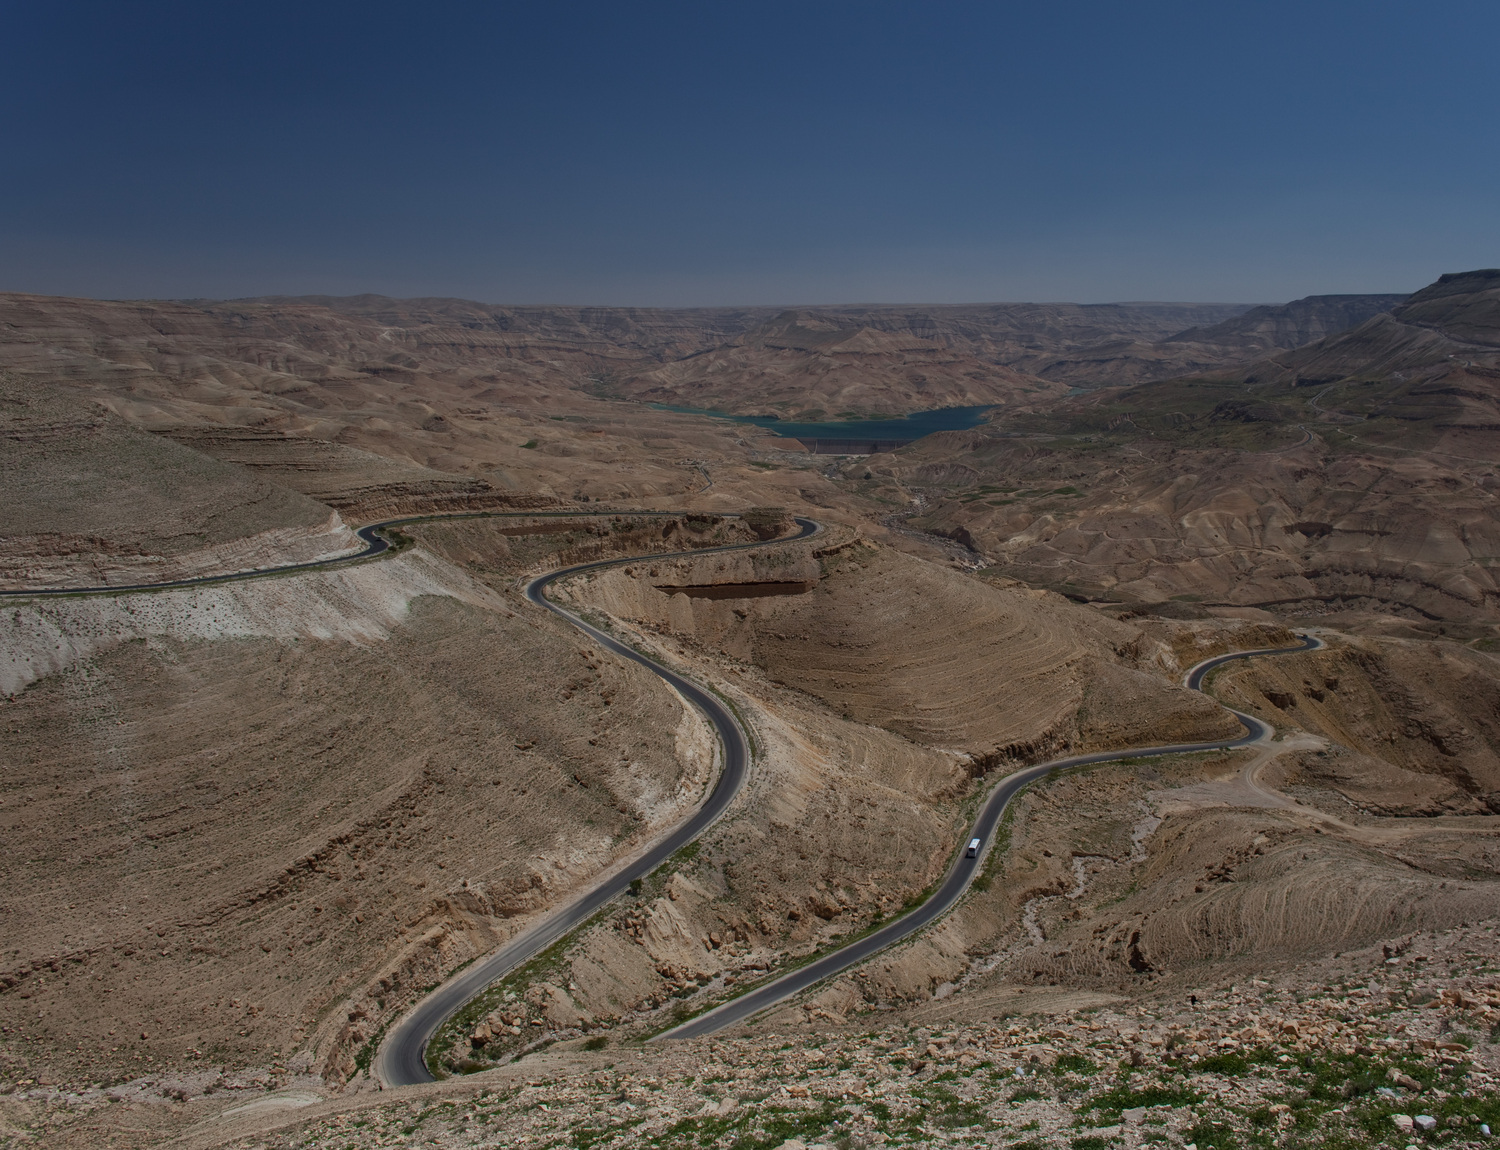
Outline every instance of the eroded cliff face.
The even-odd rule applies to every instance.
[[[1394,814],[1500,813],[1500,668],[1493,657],[1456,643],[1366,638],[1342,638],[1335,647],[1279,666],[1268,663],[1225,675],[1222,689],[1273,717],[1323,737],[1341,750],[1331,759],[1323,757],[1301,768],[1358,804]]]

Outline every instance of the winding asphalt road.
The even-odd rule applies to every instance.
[[[477,518],[574,518],[618,516],[634,518],[649,517],[673,517],[686,513],[665,511],[599,511],[580,511],[455,512],[396,518],[360,527],[355,533],[366,545],[363,550],[334,558],[259,568],[230,573],[156,582],[96,586],[0,590],[0,598],[26,598],[110,595],[183,589],[242,581],[305,571],[328,570],[365,561],[391,550],[393,545],[383,534],[389,530],[418,523]]]
[[[426,996],[391,1029],[377,1053],[376,1076],[389,1086],[416,1084],[434,1080],[425,1063],[425,1047],[447,1018],[490,984],[545,949],[704,832],[719,817],[742,788],[750,763],[748,736],[729,708],[715,695],[547,599],[545,589],[561,578],[633,562],[733,552],[806,538],[823,530],[815,520],[797,517],[798,534],[749,543],[598,561],[559,569],[532,580],[524,590],[527,600],[566,619],[603,647],[652,671],[690,701],[713,724],[721,745],[723,766],[706,801],[689,817],[633,861],[482,960],[461,971]],[[194,588],[298,572],[334,569],[373,558],[393,549],[384,533],[409,524],[471,518],[574,518],[610,516],[671,517],[682,512],[601,510],[558,512],[470,512],[402,517],[360,527],[355,534],[367,545],[362,551],[335,558],[215,575],[149,583],[0,591],[0,598],[103,596]]]
[[[425,1048],[446,1019],[482,990],[557,941],[705,831],[720,816],[743,786],[750,760],[748,737],[729,708],[715,695],[547,599],[544,590],[558,579],[633,562],[743,550],[766,545],[758,542],[680,552],[606,560],[559,569],[534,579],[524,590],[527,600],[564,618],[602,646],[658,675],[698,708],[713,725],[722,744],[723,768],[708,799],[686,820],[639,857],[482,960],[461,971],[426,996],[392,1028],[379,1049],[373,1070],[387,1086],[412,1085],[434,1080],[425,1063]],[[1031,783],[1060,770],[1129,757],[1147,757],[1252,745],[1270,739],[1274,728],[1254,716],[1233,710],[1246,732],[1233,741],[1155,746],[1072,756],[1030,766],[1003,778],[985,801],[968,838],[978,838],[982,845],[975,859],[960,853],[935,893],[916,909],[846,946],[659,1035],[657,1039],[685,1039],[709,1034],[744,1020],[873,955],[931,924],[954,906],[984,864],[995,828],[1012,798]],[[384,532],[404,525],[462,518],[574,518],[617,515],[676,515],[672,512],[466,512],[398,518],[361,527],[356,534],[367,545],[362,551],[333,559],[170,581],[111,586],[0,591],[0,598],[118,594],[189,588],[302,571],[325,570],[369,559],[392,549]],[[1188,671],[1183,685],[1198,691],[1211,670],[1236,659],[1309,651],[1324,646],[1318,638],[1304,635],[1299,646],[1230,653],[1203,661]],[[799,533],[770,543],[806,538],[822,529],[815,521],[798,517]]]
[[[977,837],[982,843],[977,858],[968,858],[961,851],[934,894],[916,909],[845,946],[657,1036],[656,1040],[696,1038],[741,1022],[871,956],[931,924],[954,906],[982,867],[995,830],[1010,800],[1028,785],[1059,770],[1125,758],[1137,758],[1247,746],[1269,740],[1275,729],[1256,717],[1230,709],[1245,728],[1245,734],[1235,740],[1126,749],[1066,757],[1026,767],[1002,779],[985,802],[965,842]],[[1317,637],[1304,635],[1299,646],[1238,652],[1205,660],[1188,671],[1183,685],[1200,692],[1206,674],[1229,661],[1257,656],[1287,654],[1318,649],[1324,645]]]
[[[759,542],[681,552],[612,559],[568,567],[537,577],[524,589],[527,600],[564,618],[604,648],[641,665],[667,682],[706,716],[718,734],[723,754],[722,769],[707,800],[688,818],[640,856],[483,959],[459,972],[426,996],[391,1029],[379,1049],[374,1066],[375,1076],[388,1087],[434,1081],[425,1061],[425,1048],[446,1020],[477,994],[557,941],[627,889],[632,881],[644,877],[715,823],[740,790],[748,773],[750,754],[747,736],[730,709],[715,695],[547,599],[545,589],[559,579],[633,562],[738,551],[767,545]],[[798,518],[799,534],[766,542],[779,543],[809,537],[822,529],[814,520]]]

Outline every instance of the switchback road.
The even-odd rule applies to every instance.
[[[392,1028],[380,1047],[374,1066],[375,1076],[387,1086],[410,1085],[434,1080],[425,1060],[426,1047],[445,1021],[474,996],[560,939],[628,888],[632,881],[644,877],[701,834],[718,819],[743,786],[751,760],[748,739],[737,718],[720,698],[549,600],[545,588],[563,578],[633,562],[699,556],[740,550],[805,538],[821,530],[819,523],[798,517],[799,534],[770,541],[600,561],[560,569],[531,580],[524,593],[531,603],[558,614],[605,648],[642,666],[663,679],[705,715],[717,732],[723,755],[721,771],[708,798],[693,814],[625,867],[618,869],[484,959],[469,966],[427,995]]]
[[[425,1060],[425,1048],[446,1019],[485,988],[554,943],[702,833],[717,820],[742,787],[750,762],[748,739],[737,718],[720,698],[549,600],[544,590],[561,578],[647,559],[667,559],[736,551],[805,538],[822,530],[816,521],[799,517],[797,535],[767,541],[598,561],[560,569],[533,579],[524,590],[527,601],[561,616],[605,648],[652,671],[699,709],[716,729],[723,757],[720,773],[706,801],[691,816],[633,860],[490,955],[441,984],[398,1021],[385,1038],[375,1059],[374,1075],[388,1087],[433,1081]],[[974,859],[960,851],[937,890],[916,909],[847,945],[659,1035],[658,1039],[686,1039],[712,1033],[748,1018],[868,958],[931,924],[954,906],[984,864],[994,832],[1010,800],[1026,786],[1057,771],[1129,757],[1147,757],[1248,746],[1268,740],[1274,732],[1269,723],[1234,710],[1246,733],[1232,741],[1143,747],[1066,757],[1024,768],[1002,779],[986,800],[968,838],[978,838],[982,845]],[[0,598],[121,594],[182,589],[296,572],[332,569],[378,556],[393,548],[385,533],[405,525],[463,518],[577,518],[603,516],[672,516],[679,512],[601,511],[578,512],[465,512],[397,518],[361,527],[356,534],[367,545],[362,551],[332,559],[156,583],[0,591]],[[1230,653],[1203,661],[1188,671],[1183,685],[1198,691],[1209,672],[1233,660],[1314,650],[1324,646],[1318,638],[1304,635],[1299,646]]]
[[[823,530],[816,521],[798,517],[798,534],[763,541],[597,561],[563,568],[533,579],[524,590],[529,602],[563,617],[601,646],[644,667],[668,683],[707,718],[716,731],[722,755],[720,772],[706,802],[645,852],[484,959],[468,967],[429,993],[390,1030],[377,1053],[374,1073],[389,1086],[416,1084],[434,1080],[425,1063],[425,1047],[447,1018],[482,990],[565,935],[712,825],[740,791],[751,763],[748,736],[730,709],[717,696],[547,599],[545,589],[559,579],[647,559],[658,560],[734,552],[807,538]],[[385,533],[405,525],[468,518],[554,518],[676,516],[684,512],[602,510],[577,512],[461,512],[391,519],[359,528],[356,534],[366,545],[363,551],[326,560],[284,565],[219,575],[129,585],[27,589],[0,592],[0,596],[11,598],[115,595],[187,589],[278,575],[334,569],[375,557],[393,549]]]
[[[916,909],[841,948],[659,1035],[658,1039],[688,1039],[710,1034],[745,1020],[908,937],[937,920],[957,903],[983,865],[994,831],[1011,799],[1029,784],[1060,770],[1125,758],[1135,758],[1248,746],[1268,740],[1274,732],[1271,726],[1256,717],[1232,710],[1246,731],[1236,740],[1133,748],[1066,757],[1026,767],[1003,778],[988,797],[964,842],[977,837],[982,844],[976,858],[968,858],[961,849],[936,891]],[[1217,667],[1236,659],[1308,651],[1324,646],[1318,638],[1304,635],[1300,646],[1231,653],[1203,661],[1186,673],[1184,686],[1201,691],[1205,676]]]

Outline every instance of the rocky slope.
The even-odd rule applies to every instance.
[[[1461,928],[1449,932],[1396,936],[1376,947],[1270,974],[1133,1004],[1078,1003],[986,1020],[887,1018],[874,1028],[831,1027],[811,1040],[803,1029],[778,1029],[681,1046],[587,1048],[584,1038],[558,1044],[517,1064],[392,1099],[375,1093],[322,1101],[285,1065],[237,1075],[209,1065],[196,1072],[145,1075],[117,1086],[71,1091],[29,1080],[5,1104],[13,1136],[64,1146],[87,1146],[101,1116],[114,1113],[133,1130],[118,1145],[146,1145],[176,1135],[186,1147],[326,1148],[410,1142],[449,1147],[582,1143],[599,1147],[753,1145],[793,1150],[817,1147],[1132,1144],[1229,1148],[1246,1145],[1302,1145],[1483,1147],[1500,1127],[1500,1047],[1494,1043],[1500,992],[1493,975],[1498,950],[1492,929]]]
[[[2,617],[6,955],[0,975],[0,1115],[9,1136],[52,1144],[269,1137],[288,1107],[372,1112],[285,1136],[377,1143],[413,1125],[442,1139],[778,1145],[784,1138],[1109,1144],[1302,1144],[1319,1125],[1374,1144],[1394,1113],[1465,1118],[1490,1080],[1453,1074],[1431,1013],[1385,1025],[1374,1000],[1450,989],[1450,1029],[1480,1039],[1499,872],[1493,501],[1500,484],[1486,420],[1493,276],[1446,279],[1363,327],[1231,372],[1058,398],[1074,361],[1117,383],[1214,344],[1168,338],[1238,317],[1243,308],[1008,306],[684,312],[483,307],[462,301],[312,300],[116,304],[4,297],[0,355],[17,377],[14,500],[31,576],[85,578],[108,556],[147,556],[153,571],[239,562],[296,534],[321,547],[349,521],[426,511],[637,504],[693,508],[683,519],[428,523],[410,553],[356,569],[151,597],[10,606]],[[700,722],[643,670],[600,654],[518,597],[523,574],[570,561],[751,538],[756,525],[711,514],[769,504],[829,523],[824,536],[755,553],[637,561],[559,592],[723,691],[752,727],[760,755],[743,798],[710,833],[562,946],[498,986],[442,1036],[438,1052],[459,1076],[429,1093],[458,1100],[505,1082],[506,1098],[454,1112],[385,1111],[362,1072],[382,1028],[419,989],[505,938],[675,818],[707,785],[712,747]],[[945,922],[721,1043],[664,1053],[636,1038],[896,912],[940,875],[982,790],[1007,766],[1059,751],[1232,734],[1225,712],[1175,683],[1206,654],[1291,641],[1287,624],[1324,626],[1329,650],[1222,671],[1214,690],[1275,723],[1283,738],[1259,751],[1117,764],[1035,786],[1017,804],[979,883]],[[740,403],[786,402],[788,412],[1010,396],[1000,421],[867,459],[811,458],[752,430],[611,398],[673,375]],[[1343,306],[1311,304],[1221,330],[1227,348],[1298,339]],[[827,1045],[868,1072],[824,1068],[838,1100],[814,1096],[811,1050]],[[1457,984],[1410,972],[1416,952],[1462,960]],[[1150,358],[1110,357],[1110,342],[1155,349]],[[1436,1141],[1471,1142],[1468,1124],[1440,1127]],[[67,527],[50,556],[34,540]]]
[[[0,485],[5,490],[6,512],[0,523],[0,590],[33,586],[77,586],[154,581],[243,570],[272,563],[309,561],[349,553],[363,546],[331,508],[210,457],[140,431],[101,406],[79,401],[63,389],[0,375]]]
[[[5,1081],[28,1076],[114,1080],[147,1066],[189,1066],[206,1056],[252,1066],[270,1049],[341,1079],[383,1018],[441,972],[499,943],[522,921],[683,816],[711,779],[714,751],[701,720],[639,666],[581,649],[566,624],[521,606],[510,564],[495,591],[430,553],[418,550],[369,565],[126,599],[79,599],[7,606],[1,647],[8,694],[0,699],[7,767],[0,785],[7,837],[0,1014]],[[608,521],[573,534],[510,535],[524,566],[611,546]],[[680,527],[678,539],[723,542],[714,518]],[[627,530],[616,543],[635,548],[645,541]]]

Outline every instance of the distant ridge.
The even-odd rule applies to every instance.
[[[1240,315],[1209,327],[1194,327],[1170,336],[1164,343],[1207,343],[1253,351],[1291,350],[1356,327],[1377,315],[1390,311],[1410,299],[1406,294],[1309,295],[1286,304],[1255,307]]]

